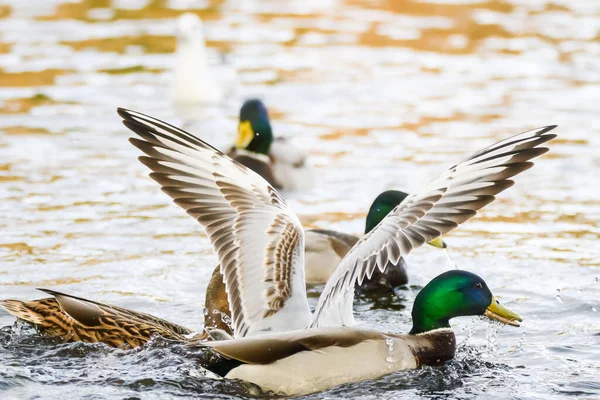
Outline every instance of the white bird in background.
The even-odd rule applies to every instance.
[[[213,66],[209,65],[202,20],[196,14],[186,13],[179,17],[177,24],[177,39],[176,62],[174,73],[174,80],[172,97],[175,104],[180,105],[203,105],[214,104],[223,102],[228,94],[232,92],[236,76],[235,70],[225,64]]]

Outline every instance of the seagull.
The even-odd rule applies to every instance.
[[[177,24],[177,39],[176,62],[172,94],[173,102],[178,105],[205,105],[223,103],[228,93],[232,91],[236,76],[234,69],[225,64],[209,67],[202,20],[196,14],[186,13],[179,17]]]

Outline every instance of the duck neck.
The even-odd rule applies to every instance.
[[[443,328],[416,335],[413,338],[415,345],[413,350],[418,366],[429,365],[431,366],[440,365],[454,357],[456,350],[456,339],[453,331],[449,328]]]
[[[450,318],[448,308],[449,304],[440,297],[440,293],[437,286],[431,285],[427,285],[417,296],[413,305],[412,314],[413,326],[409,334],[422,334],[431,331],[444,328],[450,328],[449,320]]]
[[[441,319],[435,316],[425,314],[416,319],[413,314],[413,326],[410,332],[413,335],[426,333],[434,330],[446,328],[450,328],[449,321],[448,319]]]
[[[250,123],[255,134],[255,136],[249,144],[246,149],[253,152],[260,154],[268,155],[270,150],[271,145],[273,140],[273,136],[270,124],[268,120],[255,120]]]

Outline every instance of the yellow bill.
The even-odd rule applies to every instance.
[[[492,295],[492,300],[490,305],[485,311],[484,315],[491,319],[499,322],[505,324],[517,327],[521,325],[518,323],[524,321],[520,316],[502,305]]]
[[[245,149],[250,143],[254,137],[254,132],[251,125],[250,121],[244,121],[239,123],[238,128],[238,134],[234,143],[236,148],[241,149]]]
[[[437,238],[429,242],[426,242],[430,245],[437,248],[443,249],[447,248],[447,246],[445,242],[440,237]]]

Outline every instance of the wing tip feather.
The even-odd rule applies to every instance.
[[[558,127],[558,125],[554,124],[550,125],[548,125],[537,129],[540,129],[538,133],[539,135],[543,135],[548,132]],[[553,135],[555,137],[558,135],[554,134]],[[547,135],[547,136],[551,136],[552,135]],[[550,138],[549,140],[551,140]]]
[[[117,110],[118,115],[125,120],[128,120],[133,118],[131,115],[131,110],[122,107],[118,107]]]

